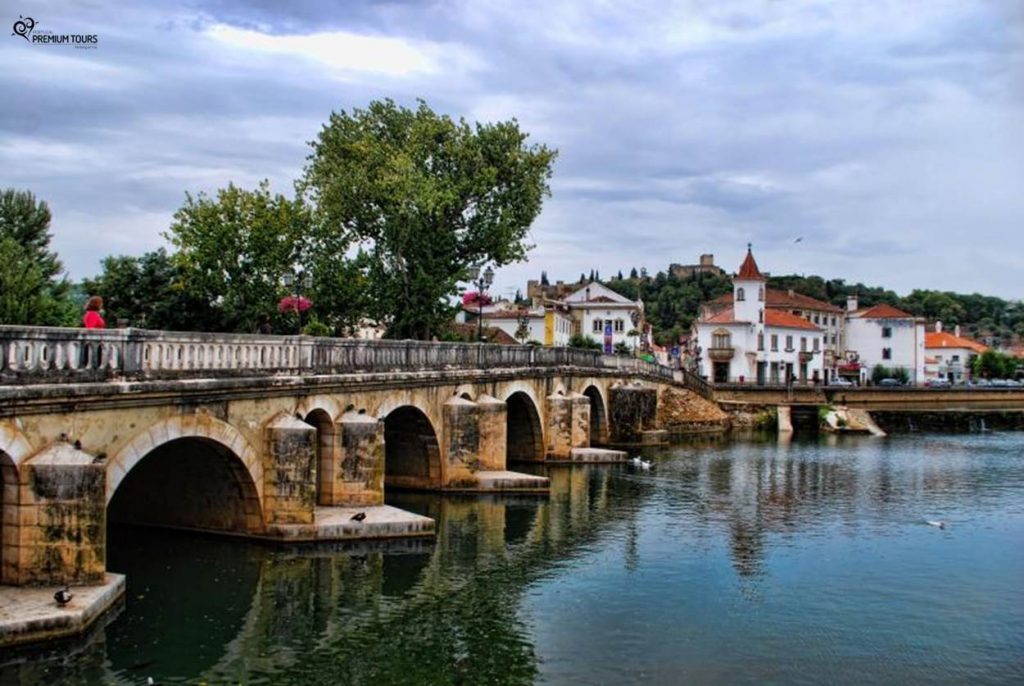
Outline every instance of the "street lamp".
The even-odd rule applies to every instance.
[[[482,264],[478,264],[470,266],[470,281],[476,286],[477,292],[478,314],[478,341],[482,341],[482,320],[483,296],[487,288],[492,285],[494,277],[494,270],[489,266],[481,272]]]
[[[312,276],[309,272],[304,272],[297,274],[288,272],[283,275],[282,280],[283,284],[289,291],[293,299],[291,304],[298,316],[298,331],[297,333],[301,335],[303,320],[303,314],[308,307],[303,307],[302,295],[304,291],[308,293],[312,286],[313,281]]]

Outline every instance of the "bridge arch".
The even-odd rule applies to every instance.
[[[315,408],[308,412],[304,418],[305,423],[309,424],[315,428],[317,432],[315,469],[316,475],[316,496],[318,505],[333,505],[333,484],[340,466],[340,438],[338,426],[330,414],[324,408]]]
[[[518,461],[542,461],[544,457],[543,427],[536,403],[525,391],[515,391],[506,398],[506,464]]]
[[[263,467],[256,452],[242,433],[229,424],[211,416],[184,416],[163,420],[136,434],[107,464],[106,501],[108,505],[121,482],[130,471],[153,450],[170,441],[183,438],[207,439],[228,449],[241,461],[255,486],[261,507],[263,502]]]
[[[237,533],[256,533],[263,529],[263,519],[258,484],[243,459],[229,444],[210,436],[193,434],[170,437],[136,459],[125,473],[118,476],[115,483],[108,484],[107,521]]]
[[[609,431],[607,407],[601,390],[595,385],[591,384],[584,389],[583,393],[590,401],[590,445],[602,445],[608,442]]]
[[[438,434],[427,414],[414,405],[402,405],[392,410],[384,417],[385,451],[385,489],[389,486],[403,488],[430,489],[440,488],[443,482],[441,470],[441,458]]]

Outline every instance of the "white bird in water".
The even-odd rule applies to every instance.
[[[632,465],[636,467],[639,467],[642,463],[642,459],[638,456],[634,456],[631,461]]]
[[[939,520],[940,521],[932,520],[927,520],[926,522],[928,525],[936,527],[944,530],[947,526],[946,522]]]
[[[653,463],[650,461],[645,461],[641,460],[640,463],[640,468],[644,471],[650,471],[651,468]]]

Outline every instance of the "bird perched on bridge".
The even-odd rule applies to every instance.
[[[350,521],[362,522],[367,516],[365,512],[358,512],[350,518]]]
[[[74,596],[70,591],[70,587],[66,584],[65,587],[55,592],[53,597],[59,607],[64,607],[72,600]]]

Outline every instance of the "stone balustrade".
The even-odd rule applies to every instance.
[[[599,351],[531,346],[507,346],[491,344],[321,338],[317,337],[157,331],[136,329],[93,330],[50,327],[0,326],[0,383],[17,384],[169,378],[200,378],[288,373],[329,374],[338,373],[521,368],[532,367],[569,367],[619,370],[623,373],[676,381],[706,396],[710,392],[705,382],[692,374],[629,357],[603,355]]]

